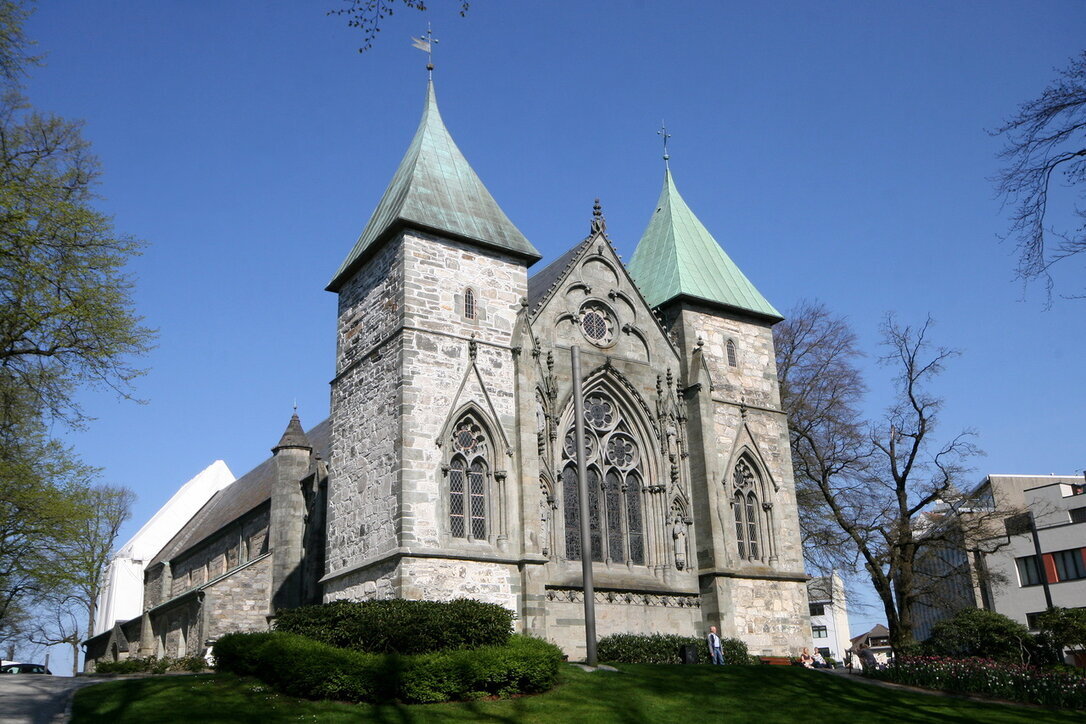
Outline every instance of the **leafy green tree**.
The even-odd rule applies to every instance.
[[[1039,631],[1043,644],[1052,649],[1053,658],[1059,662],[1063,661],[1063,650],[1068,649],[1081,652],[1086,651],[1086,608],[1073,608],[1053,607],[1038,616],[1036,620],[1036,626]]]
[[[131,399],[134,380],[144,372],[131,362],[148,351],[154,335],[135,313],[131,298],[132,282],[124,267],[142,243],[114,230],[112,220],[93,207],[101,167],[81,133],[81,124],[34,110],[20,91],[26,69],[36,61],[22,27],[33,6],[11,0],[0,0],[0,639],[17,623],[14,613],[27,614],[45,597],[70,588],[72,565],[66,559],[95,510],[87,495],[98,471],[81,463],[73,452],[48,435],[52,422],[82,426],[88,419],[74,398],[77,391],[88,386],[104,387]]]

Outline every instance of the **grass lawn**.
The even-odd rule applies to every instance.
[[[420,705],[364,705],[298,700],[278,695],[259,681],[220,674],[125,679],[84,688],[76,693],[72,723],[106,722],[113,724],[161,722],[251,722],[263,724],[290,721],[344,722],[483,722],[534,723],[575,722],[644,724],[708,722],[794,722],[806,718],[871,722],[982,722],[989,724],[1040,722],[1083,722],[1083,712],[1063,712],[990,704],[888,689],[798,667],[738,666],[620,665],[621,672],[586,672],[564,666],[559,687],[543,695],[506,700]]]

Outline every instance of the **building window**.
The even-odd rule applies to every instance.
[[[644,474],[643,448],[615,402],[603,392],[592,392],[586,398],[584,407],[585,427],[585,457],[587,465],[588,498],[587,502],[592,560],[644,566],[645,561],[642,498]],[[577,477],[577,455],[574,432],[571,428],[564,438],[563,455],[566,462],[561,473],[566,537],[566,559],[579,560],[582,554],[581,548]]]
[[[1086,522],[1086,507],[1077,507],[1069,510],[1070,520],[1071,523],[1082,523]]]
[[[736,465],[733,472],[733,483],[736,489],[732,501],[735,520],[738,554],[741,559],[757,560],[761,558],[759,543],[759,507],[757,494],[758,478],[753,468],[745,459],[741,459]]]
[[[1083,559],[1083,549],[1073,549],[1057,552],[1052,554],[1055,565],[1057,577],[1057,581],[1066,581],[1075,580],[1086,578],[1086,563]]]
[[[734,343],[732,340],[728,340],[726,347],[728,365],[732,367],[737,367],[737,361],[736,348]]]
[[[582,307],[580,326],[583,334],[592,344],[603,347],[608,346],[613,342],[615,325],[614,317],[606,307],[597,303],[589,303]]]
[[[477,306],[476,297],[472,288],[467,288],[464,294],[464,315],[466,319],[473,320],[477,318]]]
[[[448,469],[449,518],[450,532],[453,537],[471,540],[485,540],[487,536],[487,491],[490,474],[490,467],[488,458],[490,446],[481,425],[470,414],[464,416],[454,427],[451,439],[452,457]]]
[[[831,657],[831,652],[829,647],[820,647],[816,649],[818,653],[822,655],[823,657],[827,659]]]
[[[1045,612],[1042,611],[1038,612],[1031,612],[1026,614],[1027,628],[1032,631],[1035,631],[1039,629],[1038,622],[1038,618]]]
[[[812,634],[813,638],[828,638],[827,626],[812,626]]]
[[[809,605],[810,616],[820,616],[825,615],[825,603],[813,603]]]
[[[1040,563],[1037,555],[1017,558],[1016,561],[1021,587],[1041,584],[1043,579]]]

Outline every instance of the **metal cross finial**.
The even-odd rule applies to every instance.
[[[669,155],[667,150],[668,140],[672,135],[667,132],[665,123],[662,120],[661,125],[661,129],[656,132],[662,137],[664,150],[663,158],[666,166],[668,165]]]
[[[432,29],[429,22],[425,35],[425,39],[417,37],[412,37],[412,47],[422,50],[428,54],[428,61],[427,65],[428,75],[432,80],[432,73],[434,66],[432,59],[432,45],[440,41],[433,37]]]

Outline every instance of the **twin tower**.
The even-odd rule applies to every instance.
[[[593,559],[598,634],[625,632],[699,634],[710,625],[745,641],[753,654],[788,654],[809,643],[808,611],[786,421],[780,407],[771,327],[782,318],[734,264],[680,197],[669,170],[648,227],[628,266],[616,254],[597,209],[589,236],[530,278],[527,270],[542,257],[503,212],[456,146],[442,120],[431,82],[418,131],[364,231],[327,288],[339,296],[336,370],[332,385],[331,456],[325,516],[323,598],[471,598],[499,603],[516,612],[520,630],[555,641],[572,655],[583,654],[582,555]],[[575,344],[582,349],[586,444],[581,452],[574,446],[570,349]],[[580,547],[575,466],[579,454],[588,459],[590,550]]]

